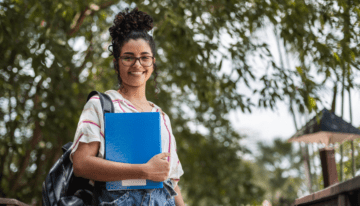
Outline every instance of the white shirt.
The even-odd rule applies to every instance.
[[[98,157],[104,158],[104,123],[102,109],[98,95],[95,95],[86,103],[80,117],[79,121],[72,146],[71,145],[72,150],[71,154],[75,152],[80,142],[88,143],[97,141],[100,142]],[[174,187],[175,187],[180,179],[180,177],[184,172],[183,170],[177,154],[176,143],[174,135],[173,135],[169,117],[161,109],[161,108],[151,102],[149,102],[153,107],[152,112],[161,112],[161,136],[162,152],[167,152],[171,154],[168,158],[170,162],[170,170],[168,178],[172,180]],[[139,112],[133,105],[118,92],[114,90],[109,90],[104,93],[109,95],[114,105],[114,113],[122,113]],[[72,155],[69,156],[72,162]]]

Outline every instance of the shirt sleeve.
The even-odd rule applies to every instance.
[[[80,117],[75,135],[73,143],[71,147],[72,151],[71,152],[70,159],[72,162],[72,155],[77,149],[80,142],[86,143],[95,142],[100,142],[100,147],[98,155],[99,157],[103,157],[104,147],[104,126],[102,110],[100,102],[98,95],[94,95],[85,105]]]
[[[177,154],[177,150],[176,141],[172,131],[172,129],[169,117],[165,114],[166,123],[167,121],[169,124],[169,129],[172,137],[171,138],[171,156],[170,154],[171,160],[171,168],[170,172],[169,177],[173,183],[174,187],[175,187],[180,179],[180,178],[184,173],[181,163]]]

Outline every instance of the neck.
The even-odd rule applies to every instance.
[[[138,103],[145,102],[147,103],[146,94],[145,96],[145,91],[146,85],[138,87],[134,87],[126,85],[123,85],[123,89],[121,91],[119,88],[118,92],[125,98],[130,101],[134,103]]]

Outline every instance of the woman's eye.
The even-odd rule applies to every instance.
[[[124,60],[127,61],[132,61],[134,59],[131,57],[125,57]]]

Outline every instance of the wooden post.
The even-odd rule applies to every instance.
[[[333,148],[324,148],[319,150],[320,157],[322,168],[324,184],[324,188],[325,188],[333,184],[338,182],[338,176],[336,167],[335,156],[335,152]]]

